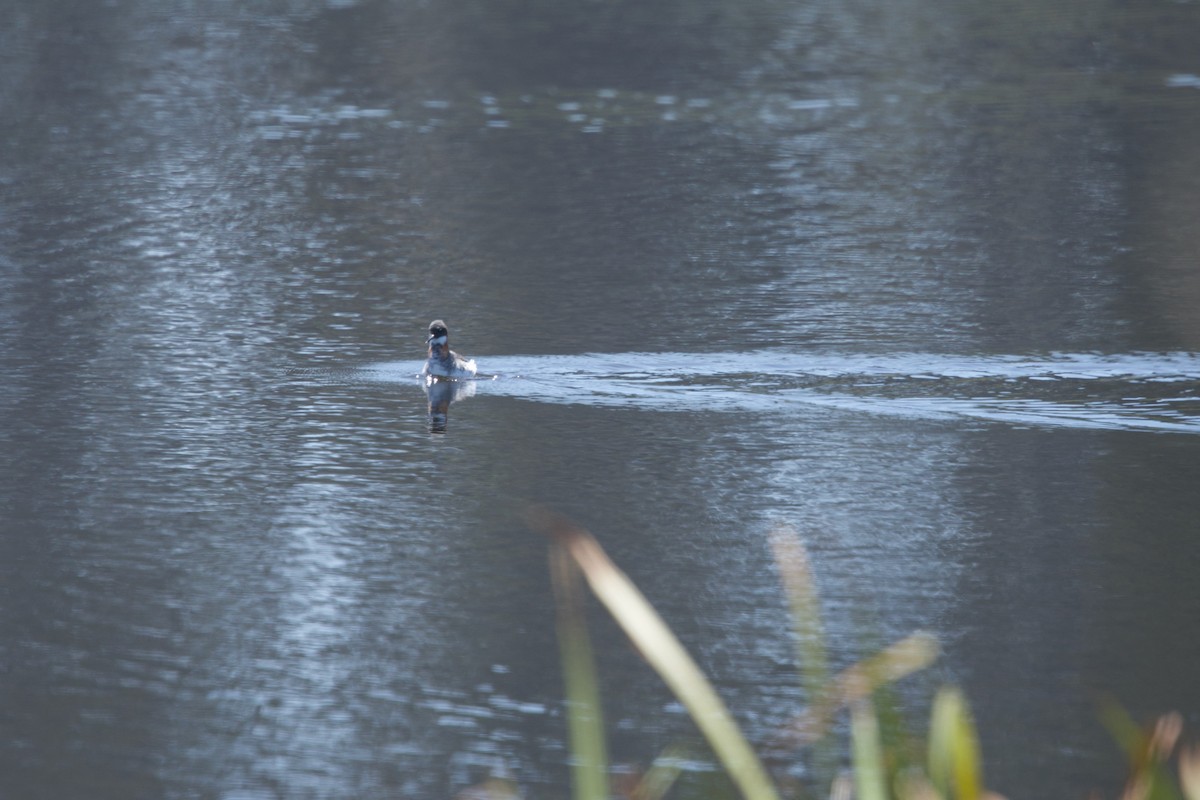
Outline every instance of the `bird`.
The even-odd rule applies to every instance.
[[[423,375],[434,377],[453,378],[467,378],[475,376],[477,371],[476,362],[472,359],[466,359],[449,349],[447,326],[443,320],[437,319],[429,323],[429,335],[426,341],[428,348],[428,357],[422,370]]]

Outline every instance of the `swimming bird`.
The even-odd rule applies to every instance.
[[[437,377],[463,378],[475,376],[477,371],[475,360],[466,359],[449,349],[448,340],[448,330],[444,322],[438,318],[429,324],[428,351],[428,357],[421,374]]]

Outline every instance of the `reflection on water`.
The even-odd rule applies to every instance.
[[[475,396],[478,381],[474,379],[455,379],[423,376],[422,382],[428,401],[429,428],[431,432],[445,433],[447,429],[450,405],[455,402]]]
[[[642,408],[661,411],[781,413],[806,405],[928,419],[960,417],[1048,426],[1200,433],[1200,356],[1190,353],[1106,355],[1092,354],[1056,354],[1043,358],[1012,356],[958,356],[912,353],[874,356],[834,354],[803,355],[765,352],[732,354],[668,353],[595,354],[580,356],[490,357],[484,367],[496,373],[481,379],[426,386],[432,426],[443,432],[450,403],[482,392],[541,402]],[[410,362],[393,362],[364,367],[359,371],[314,373],[332,380],[410,382],[414,375]]]

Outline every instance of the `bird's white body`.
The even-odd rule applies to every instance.
[[[421,373],[427,376],[450,378],[465,378],[474,377],[478,371],[474,359],[466,359],[449,349],[447,328],[441,320],[435,320],[429,327],[428,356]]]

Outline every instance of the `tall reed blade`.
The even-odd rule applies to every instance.
[[[1178,766],[1182,791],[1187,800],[1200,800],[1200,744],[1191,744],[1183,747],[1179,754]]]
[[[819,598],[806,549],[795,530],[787,526],[780,526],[771,532],[770,542],[790,609],[802,686],[810,709],[830,709],[830,673],[820,612]],[[824,735],[827,720],[814,718],[813,727],[804,734],[813,743],[812,766],[816,781],[823,785],[831,782],[837,767],[834,739]]]
[[[977,733],[964,697],[958,689],[944,686],[935,696],[932,713],[929,744],[929,776],[941,796],[958,800],[977,800],[983,794],[982,783],[981,756]]]
[[[816,703],[827,687],[829,679],[829,668],[826,653],[824,632],[821,620],[819,599],[807,552],[795,530],[786,526],[779,526],[771,533],[770,542],[791,611],[803,685],[811,703]]]
[[[865,699],[855,703],[851,709],[852,758],[854,770],[854,780],[857,800],[888,800],[883,752],[878,723],[873,706],[870,701]]]
[[[682,771],[681,760],[690,757],[690,751],[677,743],[668,747],[653,763],[633,788],[629,795],[630,800],[661,800],[673,786]]]
[[[607,800],[609,795],[607,754],[594,658],[584,614],[584,596],[578,570],[562,547],[550,548],[550,569],[556,601],[556,622],[564,674],[570,746],[573,756],[572,781],[575,800]]]
[[[741,794],[750,800],[777,800],[778,795],[761,763],[737,727],[725,705],[698,667],[658,614],[625,574],[612,562],[591,534],[559,515],[544,509],[533,509],[527,517],[532,528],[548,536],[567,551],[583,573],[591,589],[688,711]]]
[[[883,685],[897,681],[929,666],[937,657],[939,649],[936,639],[930,633],[918,631],[842,671],[822,692],[819,701],[789,723],[786,729],[776,736],[772,746],[782,748],[810,744],[824,736],[839,709],[869,697]]]
[[[1148,731],[1130,717],[1127,711],[1111,698],[1106,698],[1101,701],[1100,712],[1102,720],[1127,756],[1129,773],[1123,797],[1151,800],[1176,800],[1181,796],[1181,790],[1167,768],[1167,762],[1176,748],[1182,732],[1183,720],[1177,712],[1168,713],[1158,718]],[[1181,752],[1179,764],[1180,778],[1184,782],[1188,777],[1186,755]],[[1182,793],[1191,791],[1185,782]]]

